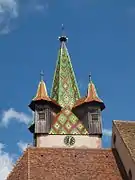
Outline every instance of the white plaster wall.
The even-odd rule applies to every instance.
[[[129,169],[130,169],[132,173],[132,180],[135,180],[135,164],[131,157],[131,156],[128,150],[121,137],[117,129],[113,123],[112,141],[112,148],[116,148],[117,151],[119,155],[124,166],[127,173],[128,175]],[[116,136],[116,141],[114,145],[113,139],[114,133]]]
[[[80,135],[72,135],[75,139],[75,144],[72,146],[67,146],[64,142],[64,137],[65,139],[66,135],[43,135],[39,136],[38,134],[37,139],[37,147],[43,147],[64,148],[101,148],[102,144],[101,146],[101,138],[97,136]]]

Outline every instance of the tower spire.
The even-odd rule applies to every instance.
[[[80,95],[74,72],[71,62],[70,58],[66,45],[67,37],[63,35],[60,38],[59,36],[60,43],[61,41],[60,48],[58,53],[58,57],[55,71],[54,76],[51,93],[51,97],[55,100],[63,107],[68,107],[66,106],[72,107],[76,101],[77,100],[80,98]],[[62,24],[62,34],[63,32],[63,28],[64,28]]]
[[[73,134],[88,134],[88,132],[86,128],[80,120],[73,114],[71,110],[75,103],[80,97],[80,95],[79,91],[74,72],[71,62],[71,61],[66,45],[67,38],[64,34],[63,29],[63,25],[62,27],[62,36],[59,38],[60,42],[60,48],[58,52],[58,57],[56,65],[52,87],[51,92],[51,98],[55,100],[62,108],[61,112],[58,114],[52,124],[50,134],[68,134],[66,135]]]

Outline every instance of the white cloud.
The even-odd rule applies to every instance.
[[[10,122],[14,120],[16,120],[18,122],[28,124],[31,122],[32,118],[32,117],[22,112],[18,112],[16,111],[12,108],[11,108],[6,111],[4,111],[2,115],[1,126],[3,126],[7,127]]]
[[[0,144],[0,180],[5,180],[7,177],[13,166],[14,160],[13,156],[6,152],[4,152],[4,147],[5,147],[1,142]]]
[[[24,14],[28,16],[29,14],[29,12],[45,12],[48,8],[48,0],[28,0],[24,2],[21,0],[0,0],[0,34],[8,34],[14,27],[13,23],[20,15],[24,15]]]
[[[12,20],[17,18],[18,16],[18,5],[17,0],[0,0],[0,32],[1,34],[5,34],[9,33],[11,28],[11,24],[10,24]]]
[[[0,0],[0,13],[7,13],[5,12],[10,13],[10,16],[15,18],[16,17],[18,16],[18,7],[17,0]]]
[[[21,152],[25,151],[29,144],[30,143],[22,142],[24,141],[19,141],[17,144]]]
[[[103,129],[103,135],[106,136],[112,136],[112,130],[110,129]]]

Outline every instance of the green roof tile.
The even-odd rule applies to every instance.
[[[66,106],[72,107],[75,103],[80,97],[80,95],[74,72],[73,69],[68,51],[66,47],[65,41],[62,41],[61,44],[58,54],[58,57],[55,71],[52,88],[51,93],[51,97],[55,100],[63,107],[68,107]]]

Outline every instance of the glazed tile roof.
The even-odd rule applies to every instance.
[[[87,96],[84,97],[79,99],[80,100],[77,100],[73,108],[74,108],[83,104],[86,103],[96,102],[100,104],[102,111],[105,107],[105,106],[103,102],[99,97],[95,86],[93,82],[91,81],[88,86],[88,89]]]
[[[109,149],[66,149],[58,148],[60,149],[50,148],[35,148],[29,147],[18,162],[17,164],[12,171],[7,179],[8,180],[64,180],[119,180],[126,179],[121,175],[122,171],[120,172],[119,168],[120,166],[122,170],[122,167],[119,162],[115,158],[113,150]]]
[[[34,101],[39,100],[45,100],[50,101],[50,99],[48,95],[45,83],[42,79],[39,83],[36,95],[32,100]]]
[[[99,97],[97,93],[96,88],[93,82],[91,81],[88,86],[88,94],[87,95],[86,102],[92,101],[103,102]]]
[[[60,48],[58,52],[58,56],[54,75],[51,92],[51,98],[55,100],[62,108],[62,110],[56,117],[53,121],[51,125],[51,129],[49,134],[89,134],[83,124],[78,118],[71,110],[75,103],[80,97],[80,94],[74,71],[72,66],[71,59],[66,46],[67,37],[63,36],[59,38],[60,42]]]
[[[35,96],[32,100],[29,106],[32,110],[34,110],[34,106],[35,102],[40,101],[46,101],[50,102],[59,107],[61,106],[53,99],[49,97],[47,91],[45,83],[42,79],[39,83],[36,95]]]
[[[63,108],[68,107],[72,108],[75,102],[80,98],[80,94],[77,83],[74,71],[72,66],[71,59],[66,46],[66,43],[65,38],[67,37],[60,37],[60,48],[58,52],[58,57],[55,70],[52,87],[51,91],[51,95],[52,99],[53,99],[63,107]]]
[[[33,101],[38,101],[43,100],[50,101],[59,106],[56,102],[56,101],[49,97],[47,91],[45,83],[42,79],[39,83],[36,95],[32,100]]]
[[[83,124],[77,117],[78,116],[74,116],[76,115],[74,114],[68,109],[62,109],[56,116],[52,122],[51,127],[50,133],[48,134],[79,134],[84,135],[89,134],[87,130]]]
[[[115,125],[120,134],[120,135],[124,142],[127,148],[128,149],[131,156],[135,163],[135,121],[120,121],[116,120],[118,121],[113,121],[113,122]]]

